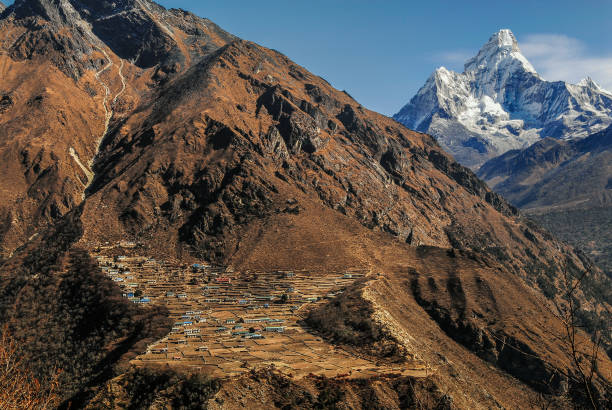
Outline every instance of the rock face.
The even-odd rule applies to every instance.
[[[356,266],[370,272],[372,309],[366,311],[394,332],[412,355],[422,354],[440,374],[422,384],[440,390],[427,393],[435,400],[443,390],[445,401],[461,408],[528,406],[536,388],[547,391],[513,365],[511,353],[492,339],[512,336],[512,345],[543,358],[554,368],[564,372],[569,364],[555,335],[559,328],[541,288],[552,298],[561,298],[561,268],[567,265],[596,284],[606,280],[589,261],[522,218],[514,208],[448,154],[428,135],[412,131],[393,120],[371,111],[279,53],[229,35],[207,21],[181,11],[167,10],[146,1],[104,2],[23,0],[6,9],[0,20],[0,164],[3,177],[0,181],[1,242],[6,260],[0,267],[4,287],[0,306],[24,323],[40,323],[36,292],[68,272],[72,281],[80,270],[65,263],[78,247],[78,256],[107,242],[133,241],[150,257],[189,260],[194,257],[233,266],[237,275],[248,270],[302,269],[306,272],[343,271]],[[576,296],[594,317],[606,311],[607,302],[584,290]],[[49,238],[65,238],[50,267],[40,276],[38,258],[48,255],[47,248],[56,246]],[[74,379],[74,391],[99,387],[79,385],[79,380],[106,381],[84,368]],[[381,399],[395,388],[392,378],[378,385]],[[612,363],[602,355],[598,365],[604,380]],[[366,399],[354,394],[351,408],[368,407]],[[108,30],[97,20],[106,19],[124,32]],[[25,348],[45,346],[43,334]],[[119,38],[127,32],[142,51]],[[78,232],[66,239],[57,225]],[[227,393],[239,408],[230,378]],[[411,407],[400,398],[385,406]],[[243,381],[249,386],[266,384],[254,377]],[[17,300],[31,301],[22,312]],[[513,297],[498,298],[511,288]],[[466,339],[456,329],[469,329]],[[94,293],[87,306],[96,306]],[[394,291],[402,290],[401,302]]]
[[[27,27],[27,34],[7,48],[17,57],[29,57],[52,50],[36,48],[33,42],[38,39],[43,44],[51,41],[54,45],[54,51],[60,51],[67,61],[58,67],[78,79],[83,70],[95,67],[95,62],[82,61],[83,55],[89,55],[101,46],[108,47],[114,54],[141,68],[157,67],[165,73],[188,66],[192,58],[201,56],[232,40],[233,36],[218,28],[214,23],[180,10],[168,10],[148,0],[90,1],[46,0],[18,0],[9,9],[7,19],[17,26]]]
[[[501,30],[490,38],[477,55],[466,63],[463,73],[457,73],[442,67],[436,70],[413,98],[393,118],[410,128],[425,132],[435,136],[443,147],[464,165],[476,169],[487,160],[511,150],[524,148],[543,138],[568,139],[582,138],[602,130],[612,123],[612,94],[602,89],[589,77],[576,85],[560,82],[550,82],[543,80],[523,55],[513,34],[508,30]]]

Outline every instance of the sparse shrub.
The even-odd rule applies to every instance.
[[[18,347],[19,355],[26,361],[33,376],[45,387],[53,383],[56,369],[63,369],[57,381],[59,388],[57,393],[63,399],[70,400],[74,409],[87,397],[79,395],[87,390],[88,385],[102,382],[113,376],[113,366],[126,354],[144,349],[146,343],[167,333],[171,324],[164,309],[160,308],[142,309],[123,298],[118,287],[102,273],[95,260],[85,251],[72,248],[72,244],[80,235],[79,221],[67,221],[39,243],[35,243],[0,268],[0,323],[7,325]]]
[[[49,383],[42,385],[32,374],[27,367],[22,355],[19,354],[16,343],[11,336],[7,326],[1,331],[0,344],[0,409],[24,409],[43,410],[55,408],[59,402],[58,394],[57,396],[59,371],[55,371]]]
[[[338,405],[344,400],[346,393],[337,384],[327,379],[319,379],[316,384],[318,392],[317,400],[313,407],[316,409],[337,409],[342,408]]]
[[[554,284],[547,276],[543,275],[540,274],[537,278],[537,283],[539,287],[547,298],[551,299],[555,297],[557,293],[557,290]]]
[[[162,370],[147,368],[132,368],[121,383],[126,395],[128,410],[135,410],[149,407],[154,403],[164,403],[165,406],[176,409],[201,409],[206,402],[217,392],[220,386],[219,381],[200,374],[185,375],[169,369]]]
[[[377,357],[393,361],[404,361],[404,353],[402,348],[393,337],[380,327],[372,318],[373,310],[367,301],[360,297],[359,283],[357,286],[344,292],[328,303],[310,312],[305,321],[308,325],[322,333],[325,337],[338,344],[344,344],[362,348],[367,352]]]

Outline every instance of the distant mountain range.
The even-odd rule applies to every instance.
[[[517,40],[510,30],[501,30],[492,36],[476,56],[466,63],[464,72],[460,74],[441,68],[437,69],[413,98],[394,118],[411,128],[433,135],[447,152],[452,153],[459,162],[470,167],[497,192],[554,233],[586,252],[607,272],[612,272],[612,238],[609,233],[612,228],[612,141],[612,94],[598,86],[592,79],[587,78],[576,84],[544,81],[520,51]]]
[[[612,94],[598,86],[592,79],[588,78],[575,85],[560,81],[553,82],[545,81],[521,53],[517,40],[510,30],[504,29],[493,35],[476,56],[467,62],[463,73],[457,73],[442,67],[436,70],[413,98],[393,118],[410,128],[433,135],[447,152],[452,153],[459,162],[475,170],[489,159],[509,151],[524,148],[545,138],[553,138],[559,140],[583,138],[608,127],[612,122]]]
[[[479,176],[488,181],[489,185],[508,199],[515,205],[525,209],[542,211],[607,206],[612,205],[612,126],[605,130],[583,139],[570,140],[542,139],[524,150],[512,150],[485,163],[478,171]]]
[[[587,253],[605,271],[612,276],[612,126],[605,130],[583,139],[565,141],[551,138],[546,138],[523,150],[512,150],[485,163],[478,171],[478,175],[487,181],[492,188],[504,196],[547,229]]]

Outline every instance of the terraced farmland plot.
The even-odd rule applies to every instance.
[[[295,377],[302,377],[311,373],[329,376],[346,375],[357,377],[386,373],[419,375],[426,370],[420,365],[398,367],[378,366],[374,363],[328,343],[299,324],[309,309],[342,292],[347,287],[365,276],[366,272],[357,270],[350,272],[332,272],[323,275],[306,272],[279,271],[271,272],[233,272],[228,268],[194,264],[167,263],[142,256],[112,256],[96,254],[100,267],[121,287],[124,296],[136,303],[148,305],[162,304],[167,307],[174,324],[171,333],[148,347],[147,351],[131,362],[138,366],[153,366],[166,365],[205,372],[215,377],[229,377],[259,368],[272,366]]]

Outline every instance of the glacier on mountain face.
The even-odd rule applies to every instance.
[[[612,123],[612,94],[598,86],[592,79],[588,78],[575,85],[560,81],[554,82],[545,81],[521,53],[517,40],[510,30],[504,29],[493,35],[476,56],[466,62],[463,73],[457,73],[440,66],[412,99],[393,118],[410,128],[433,135],[446,150],[454,155],[458,161],[475,170],[487,160],[510,150],[524,148],[545,137],[564,139],[582,138],[606,128]]]

